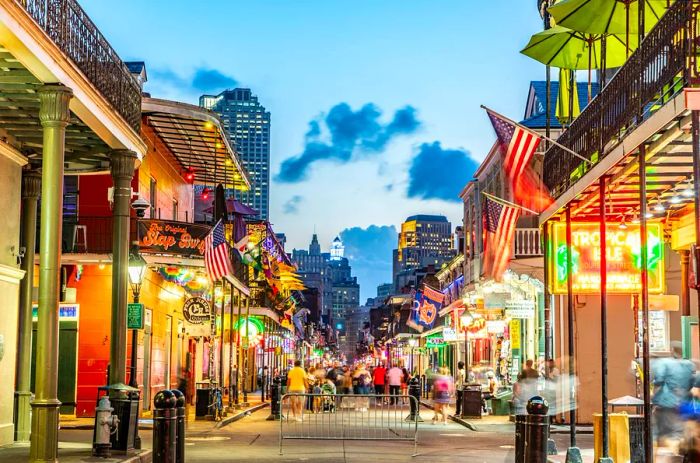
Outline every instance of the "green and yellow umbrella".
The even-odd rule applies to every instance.
[[[563,0],[548,8],[549,12],[557,25],[579,32],[590,34],[619,34],[623,36],[627,45],[626,56],[634,48],[632,36],[639,36],[638,17],[640,3],[644,5],[645,23],[645,33],[650,31],[652,27],[656,24],[673,0]]]
[[[561,124],[565,126],[570,124],[580,113],[580,109],[577,85],[575,81],[575,71],[567,69],[561,68],[559,76],[559,89],[556,107],[555,115]]]
[[[603,67],[601,40],[603,36],[599,34],[589,34],[574,31],[562,26],[558,25],[533,35],[526,46],[520,52],[546,65],[572,70],[588,70],[589,94],[590,99],[591,70]],[[626,61],[626,43],[619,35],[607,34],[606,38],[605,55],[605,68],[611,68],[620,66]],[[636,48],[638,39],[635,35],[631,40],[632,45]]]

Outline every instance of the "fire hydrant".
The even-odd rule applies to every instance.
[[[107,457],[111,456],[111,447],[110,436],[117,431],[119,420],[117,416],[112,414],[113,409],[108,398],[105,394],[100,400],[98,405],[95,410],[95,426],[92,456]]]

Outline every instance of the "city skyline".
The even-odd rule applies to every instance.
[[[144,88],[155,97],[197,102],[200,96],[238,87],[250,88],[271,114],[270,219],[277,230],[287,233],[288,248],[304,247],[314,230],[325,247],[338,235],[349,234],[367,254],[382,238],[387,249],[404,219],[415,214],[445,214],[455,227],[461,223],[461,203],[457,195],[496,138],[479,104],[484,104],[520,119],[529,81],[543,79],[544,67],[519,54],[516,43],[525,45],[533,32],[541,29],[541,21],[532,3],[501,0],[475,6],[451,0],[437,9],[432,2],[420,1],[405,9],[398,1],[342,3],[272,1],[264,4],[216,2],[201,4],[156,1],[144,4],[126,0],[117,12],[101,2],[86,0],[83,6],[124,58],[145,60],[149,78]],[[384,278],[360,279],[366,288],[391,279],[391,251],[375,255],[370,266],[385,268]],[[238,22],[235,35],[228,34],[228,20],[233,16],[266,18],[264,34],[256,21]],[[167,24],[187,24],[191,34],[176,34]],[[509,41],[490,40],[500,35],[502,29],[513,35]],[[117,25],[129,23],[141,34],[130,34]],[[483,72],[490,75],[488,86],[478,79]],[[135,8],[141,13],[135,17],[127,13]],[[499,18],[499,29],[494,28],[494,18]]]

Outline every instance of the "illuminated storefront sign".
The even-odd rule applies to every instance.
[[[204,256],[205,238],[212,227],[205,225],[157,220],[139,220],[138,227],[139,250],[143,253],[159,253],[189,256]]]
[[[618,223],[607,223],[607,289],[609,293],[626,294],[641,292],[641,250],[639,224],[629,224],[622,230]],[[600,294],[600,242],[599,223],[590,223],[572,223],[572,256],[573,292],[577,294]],[[552,229],[551,249],[553,258],[549,263],[551,279],[550,286],[553,294],[565,294],[567,290],[567,265],[566,224],[557,222]],[[648,243],[648,273],[649,293],[663,293],[664,283],[664,270],[663,239],[661,223],[651,223],[647,225]]]

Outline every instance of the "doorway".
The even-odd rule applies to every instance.
[[[77,363],[78,331],[78,321],[71,321],[61,320],[59,323],[59,334],[58,367],[60,373],[58,376],[58,398],[61,403],[59,414],[75,415],[76,407]],[[31,381],[31,392],[35,393],[36,363],[37,322],[33,321],[32,342]]]

